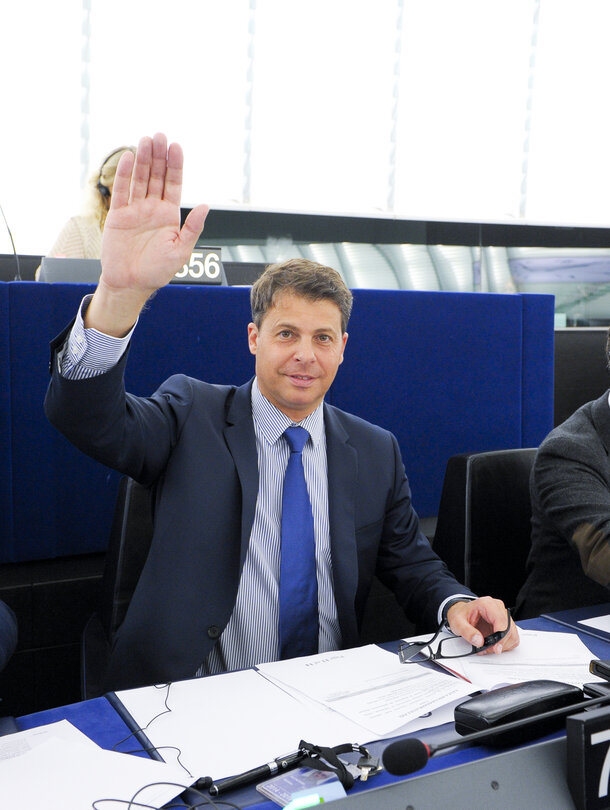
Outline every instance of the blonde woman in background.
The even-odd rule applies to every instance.
[[[135,146],[122,146],[107,155],[100,167],[89,179],[82,213],[69,219],[64,226],[47,256],[51,257],[100,259],[102,233],[110,203],[117,165],[122,154],[127,151],[136,152]],[[36,278],[38,278],[40,268],[37,269]]]

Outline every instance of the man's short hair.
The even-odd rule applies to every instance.
[[[252,287],[250,296],[252,316],[252,320],[259,328],[268,310],[274,305],[277,294],[286,292],[303,297],[311,301],[330,300],[340,309],[342,332],[346,331],[352,307],[353,296],[338,272],[332,268],[304,258],[295,258],[268,266]]]

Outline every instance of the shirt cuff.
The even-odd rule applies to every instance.
[[[57,356],[60,374],[64,377],[71,380],[76,380],[94,377],[104,373],[117,364],[123,355],[128,345],[137,322],[125,337],[119,338],[107,335],[93,328],[84,328],[83,316],[93,295],[89,294],[83,298],[70,334]]]
[[[455,594],[445,599],[438,608],[438,621],[439,627],[442,623],[447,630],[451,632],[447,622],[447,613],[452,604],[462,601],[469,602],[467,601],[472,601],[476,598],[471,595],[461,594]]]

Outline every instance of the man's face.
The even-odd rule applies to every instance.
[[[341,314],[337,305],[328,299],[312,301],[294,294],[286,292],[277,296],[275,305],[268,310],[259,328],[253,323],[248,324],[248,337],[249,349],[256,358],[256,374],[261,393],[273,404],[295,422],[300,421],[316,409],[334,379],[343,357],[347,336],[341,329]]]

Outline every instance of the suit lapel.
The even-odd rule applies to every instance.
[[[349,437],[333,410],[325,404],[324,413],[327,445],[329,516],[331,549],[334,589],[337,608],[344,646],[357,642],[358,634],[354,607],[358,581],[358,565],[355,532],[355,490],[358,471],[358,454],[354,447],[349,444]]]
[[[240,555],[240,571],[245,559],[254,518],[259,484],[258,475],[258,462],[251,406],[251,381],[236,389],[234,396],[227,415],[227,424],[224,431],[225,439],[233,457],[242,490],[241,548]]]

